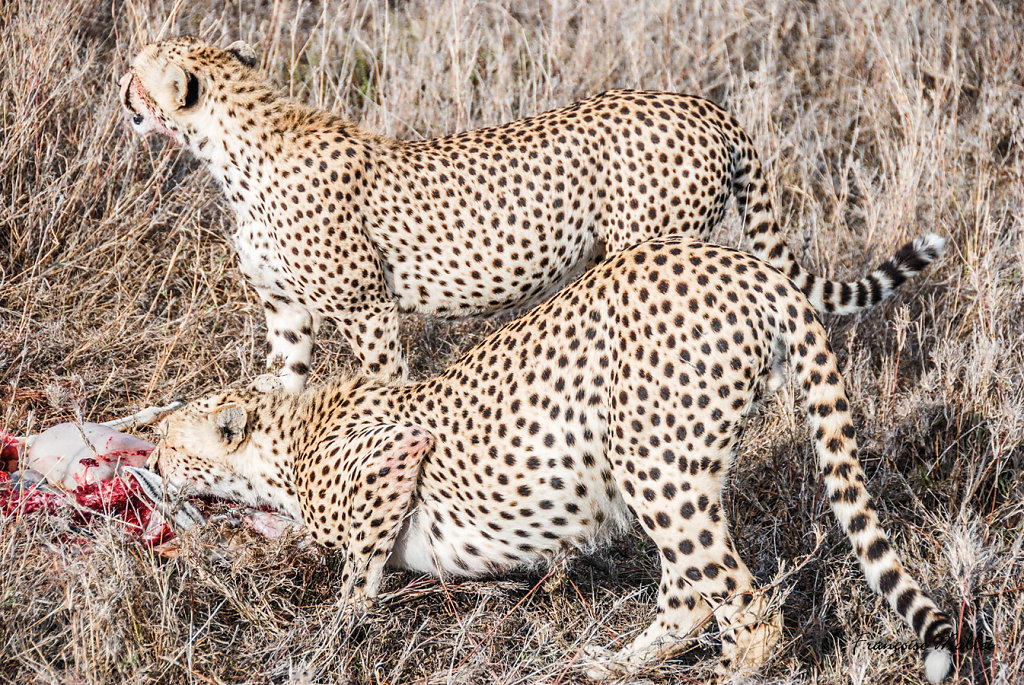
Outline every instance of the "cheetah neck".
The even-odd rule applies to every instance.
[[[235,465],[236,474],[247,486],[245,490],[233,494],[235,498],[255,507],[271,507],[301,521],[301,513],[292,482],[292,455],[284,452],[278,455],[270,454],[264,443],[274,440],[268,433],[254,433],[252,443],[242,450]]]
[[[264,200],[273,184],[292,178],[308,175],[317,167],[323,156],[324,142],[338,148],[340,144],[365,138],[365,134],[349,123],[331,114],[285,98],[276,97],[270,89],[253,87],[252,92],[236,93],[224,99],[232,104],[219,103],[191,126],[184,137],[188,150],[204,164],[221,186],[235,211],[254,220],[267,213]]]
[[[233,462],[234,469],[240,481],[246,483],[245,490],[234,495],[254,507],[270,506],[301,521],[301,513],[294,486],[293,466],[295,459],[295,448],[302,448],[288,439],[288,434],[281,430],[281,426],[290,424],[298,408],[299,420],[303,420],[303,415],[296,396],[266,394],[249,411],[251,426],[248,442]]]
[[[239,496],[255,506],[269,505],[302,521],[302,515],[295,485],[297,463],[302,456],[312,452],[328,432],[337,432],[342,426],[389,421],[389,417],[379,401],[387,398],[393,389],[385,386],[377,388],[358,377],[310,388],[299,394],[270,393],[261,396],[248,412],[251,425],[249,443],[242,457],[235,461],[237,475],[253,486],[251,492]],[[363,398],[375,407],[376,411],[354,411],[347,403],[337,404],[337,397]]]

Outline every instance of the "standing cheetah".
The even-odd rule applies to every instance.
[[[782,632],[780,615],[766,615],[766,599],[736,551],[728,531],[721,496],[742,423],[760,394],[778,387],[787,356],[806,397],[810,427],[828,498],[871,585],[907,622],[927,647],[926,675],[936,683],[949,671],[953,626],[901,565],[865,489],[847,395],[825,332],[806,297],[784,274],[746,253],[672,237],[651,241],[609,258],[548,301],[489,336],[438,377],[402,387],[366,380],[333,383],[295,395],[232,390],[193,402],[164,420],[163,438],[150,462],[171,484],[280,509],[301,520],[318,543],[345,553],[344,589],[359,608],[376,596],[384,566],[471,577],[549,563],[571,548],[590,548],[626,526],[632,512],[659,550],[662,573],[655,621],[627,647],[595,666],[599,675],[628,672],[680,650],[712,614],[722,630],[723,668],[753,667],[765,661]]]
[[[425,141],[407,142],[370,134],[333,115],[277,96],[256,71],[253,49],[239,42],[224,50],[185,36],[152,44],[143,49],[122,81],[122,99],[130,124],[140,133],[160,132],[192,151],[220,182],[237,217],[232,238],[242,271],[258,292],[266,310],[269,346],[268,365],[278,369],[286,389],[301,390],[308,374],[314,337],[323,315],[334,319],[367,374],[385,376],[405,373],[404,356],[398,342],[400,311],[452,316],[493,312],[530,302],[551,293],[603,251],[612,253],[652,237],[674,233],[707,240],[733,194],[754,252],[787,274],[821,311],[843,314],[876,304],[937,257],[945,241],[932,235],[916,240],[858,283],[839,283],[820,279],[799,267],[774,219],[767,184],[751,141],[733,117],[702,98],[667,93],[613,91],[522,121]]]

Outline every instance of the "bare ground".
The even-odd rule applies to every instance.
[[[614,86],[701,93],[731,109],[755,139],[774,184],[777,214],[806,266],[836,277],[856,276],[912,237],[934,231],[951,240],[945,258],[886,305],[856,317],[828,322],[855,405],[869,484],[909,566],[939,601],[980,634],[982,644],[961,662],[961,682],[1024,683],[1024,534],[1024,151],[1024,19],[1017,0],[758,2],[423,0],[337,3],[169,1],[9,0],[0,7],[0,429],[25,434],[73,417],[76,406],[92,421],[237,383],[261,372],[263,324],[254,294],[242,281],[223,237],[232,220],[208,174],[163,141],[135,139],[121,123],[115,82],[138,47],[159,36],[190,33],[225,44],[242,37],[257,46],[267,74],[295,97],[342,112],[369,129],[406,137],[427,137],[533,114]],[[649,623],[658,574],[654,552],[638,532],[603,554],[566,561],[554,574],[448,585],[395,572],[386,583],[387,601],[360,627],[338,623],[336,569],[294,541],[270,542],[231,532],[233,552],[217,553],[218,529],[202,533],[173,561],[160,559],[114,526],[74,532],[60,516],[3,519],[0,535],[0,681],[80,683],[583,682],[581,646],[626,638]],[[752,424],[729,493],[729,510],[740,549],[756,577],[787,592],[784,645],[762,673],[764,682],[921,683],[920,651],[907,630],[868,589],[823,499],[792,389],[784,389]],[[495,319],[447,322],[410,318],[405,339],[417,378],[431,374],[495,326]],[[713,632],[704,646],[645,676],[652,682],[705,682],[716,655]],[[349,371],[349,357],[328,329],[319,346],[314,380]],[[720,242],[742,245],[735,215],[719,232]],[[65,540],[85,536],[88,550]]]

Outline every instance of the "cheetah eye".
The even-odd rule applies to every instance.
[[[144,119],[142,115],[140,114],[136,114],[132,117],[132,121],[134,125],[138,126],[142,124]]]

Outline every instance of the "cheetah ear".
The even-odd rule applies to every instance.
[[[236,446],[242,442],[246,435],[247,421],[247,412],[243,407],[237,404],[231,404],[219,409],[214,415],[214,422],[223,441],[230,447]]]
[[[235,41],[225,50],[233,55],[246,66],[251,67],[255,67],[258,60],[257,54],[251,45],[243,41]]]
[[[193,107],[198,103],[200,92],[200,85],[196,76],[176,64],[169,63],[164,78],[164,86],[170,97],[171,102],[175,103],[179,109],[188,109]]]

